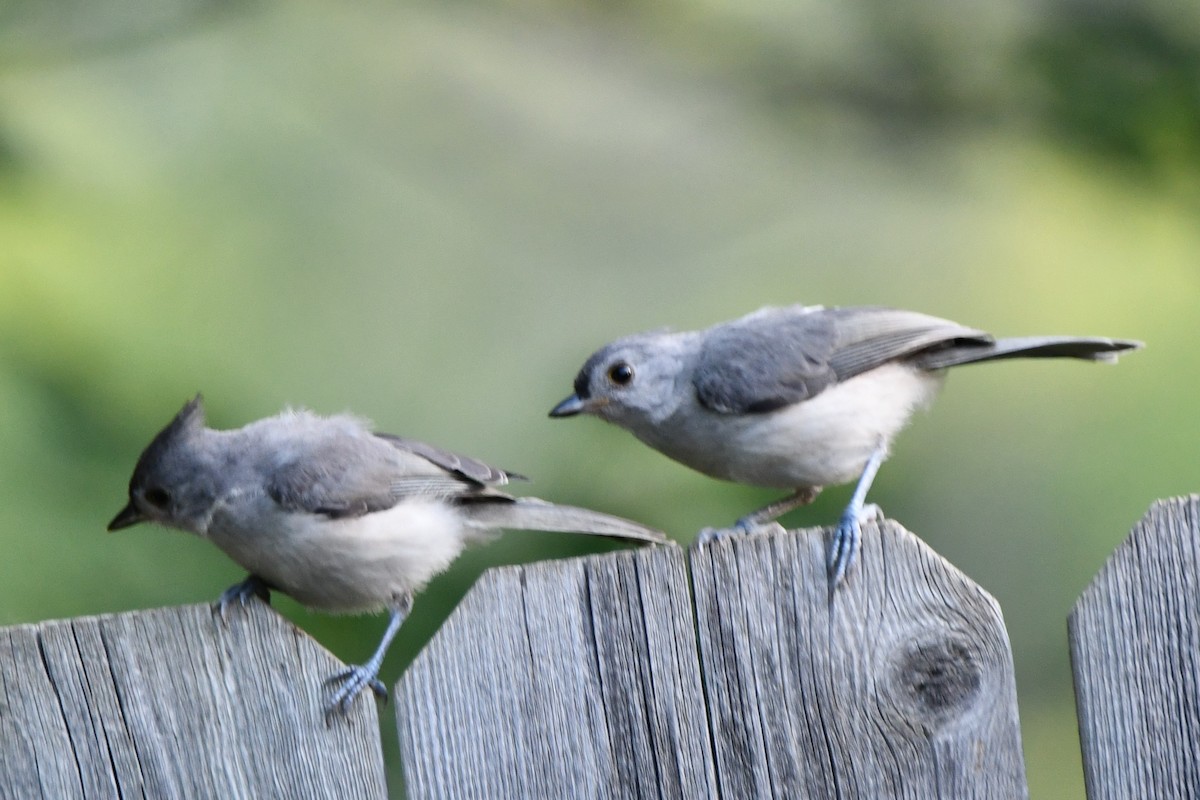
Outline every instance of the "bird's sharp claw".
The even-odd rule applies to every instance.
[[[341,682],[341,686],[334,691],[326,706],[325,711],[327,718],[337,712],[347,715],[353,701],[364,689],[369,688],[377,697],[386,702],[388,695],[387,689],[377,676],[379,670],[366,666],[351,666],[336,673],[323,683],[327,686]]]
[[[830,543],[827,559],[827,568],[830,596],[844,580],[848,572],[853,565],[861,542],[861,525],[858,514],[846,514],[841,518]]]
[[[706,545],[718,540],[738,536],[783,533],[785,530],[782,525],[775,521],[759,522],[743,518],[728,527],[720,528],[707,527],[702,529],[697,536],[697,544]]]
[[[881,523],[885,518],[881,508],[877,504],[869,503],[858,509],[849,508],[842,514],[829,547],[827,558],[827,569],[830,598],[843,581],[854,564],[861,546],[862,524],[866,522]]]
[[[213,613],[224,622],[227,609],[235,603],[244,609],[253,597],[258,597],[269,603],[269,589],[262,581],[254,577],[250,577],[245,580],[228,588],[222,593],[213,607]]]

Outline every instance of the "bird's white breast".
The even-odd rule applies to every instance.
[[[356,517],[336,519],[302,512],[283,511],[264,497],[249,525],[229,515],[216,514],[208,533],[211,540],[242,566],[309,607],[332,612],[375,611],[402,596],[419,590],[433,577],[446,569],[465,547],[465,530],[458,512],[448,504],[430,498],[403,501],[389,509]]]
[[[667,455],[695,469],[715,477],[758,486],[784,488],[836,485],[856,480],[872,452],[881,444],[885,449],[915,411],[931,402],[941,385],[942,376],[900,364],[888,364],[845,381],[810,399],[766,414],[718,414],[693,404],[658,428],[632,432]]]

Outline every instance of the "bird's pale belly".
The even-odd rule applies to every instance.
[[[421,500],[402,502],[387,510],[337,520],[309,513],[277,511],[269,518],[273,521],[251,533],[227,520],[216,518],[208,536],[237,563],[308,607],[330,612],[347,613],[377,610],[404,595],[420,590],[431,577],[446,569],[464,547],[464,528],[456,510],[443,502]]]
[[[829,389],[813,399],[763,414],[718,414],[697,407],[683,420],[677,419],[641,438],[648,444],[681,463],[713,477],[753,485],[785,489],[838,485],[856,480],[872,453],[881,446],[886,450],[913,412],[931,402],[941,385],[941,375],[893,363],[866,373]]]

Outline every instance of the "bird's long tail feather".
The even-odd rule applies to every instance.
[[[520,497],[507,502],[490,502],[472,503],[462,507],[468,526],[482,530],[502,528],[587,534],[654,543],[663,543],[667,541],[665,533],[626,519],[578,507],[551,503],[536,498]]]
[[[1098,337],[1034,336],[1006,338],[987,343],[965,342],[923,352],[912,360],[916,365],[931,370],[985,361],[1013,358],[1070,358],[1113,363],[1120,352],[1142,348],[1142,342]]]

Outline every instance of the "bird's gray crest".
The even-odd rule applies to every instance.
[[[198,392],[154,438],[141,454],[130,483],[131,489],[145,480],[147,476],[154,473],[166,452],[170,450],[173,444],[193,431],[205,427],[205,414],[202,395]]]

